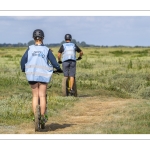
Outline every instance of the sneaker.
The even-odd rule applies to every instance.
[[[46,115],[42,116],[41,117],[41,121],[40,119],[41,123],[41,124],[45,124],[47,122],[48,118],[48,116]]]
[[[74,94],[75,93],[73,89],[71,89],[70,92],[72,94]]]

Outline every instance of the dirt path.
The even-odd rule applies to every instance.
[[[107,114],[114,110],[114,108],[123,106],[128,102],[132,100],[115,98],[108,97],[110,98],[104,97],[81,97],[79,101],[75,103],[75,105],[69,109],[67,110],[62,111],[59,116],[55,117],[49,117],[49,119],[47,123],[46,124],[46,128],[41,132],[37,132],[35,133],[34,129],[34,125],[32,121],[30,124],[24,124],[24,123],[18,126],[9,126],[3,127],[5,126],[0,126],[0,133],[3,134],[75,134],[90,133],[90,130],[96,125],[100,124],[104,121],[106,121],[106,115]],[[98,130],[97,133],[101,133],[101,130]],[[109,116],[108,114],[107,120],[110,120]]]

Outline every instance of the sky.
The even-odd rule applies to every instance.
[[[139,45],[140,46],[150,46],[150,16],[0,16],[0,43],[28,43],[32,38],[32,34],[35,29],[42,29],[45,35],[44,42],[45,44],[58,43],[62,42],[64,39],[64,35],[67,33],[71,34],[73,39],[80,42],[84,41],[88,44],[101,45],[113,46],[114,45],[135,46]]]

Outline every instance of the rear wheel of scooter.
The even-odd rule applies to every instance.
[[[62,81],[62,95],[64,96],[68,96],[69,94],[68,87],[69,89],[68,85],[69,87],[68,82],[68,77],[64,77]]]
[[[75,77],[74,82],[73,89],[75,93],[74,94],[75,97],[77,97],[77,87],[76,83],[76,79]]]

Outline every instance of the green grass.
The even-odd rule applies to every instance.
[[[112,122],[112,120],[107,122],[107,130],[104,129],[107,134],[143,134],[149,134],[150,132],[150,114],[148,111],[150,105],[149,101],[145,100],[141,101],[143,102],[137,100],[136,103],[129,103],[125,106],[127,107],[121,107],[120,109],[112,111],[109,115],[113,118],[114,118]]]
[[[150,98],[150,49],[140,48],[130,48],[126,47],[120,48],[89,48],[83,47],[85,48],[80,48],[84,51],[83,59],[77,62],[77,70],[76,74],[78,93],[79,96],[110,96],[124,98],[134,98],[143,100],[143,104],[141,104],[141,108],[137,109],[135,108],[139,106],[135,104],[135,107],[129,107],[124,110],[124,113],[128,112],[128,115],[131,111],[135,111],[134,118],[121,119],[117,121],[111,122],[107,122],[107,129],[106,133],[134,133],[133,128],[130,132],[129,121],[135,130],[135,131],[139,130],[139,133],[146,133],[150,125],[149,118],[150,117],[149,110],[150,106],[144,101],[149,102]],[[21,58],[25,51],[25,48],[0,48],[0,62],[1,60],[0,68],[1,72],[0,73],[0,122],[7,124],[17,124],[23,121],[30,121],[33,115],[31,109],[31,90],[25,77],[25,74],[21,72],[20,67],[20,62]],[[57,75],[55,73],[52,78],[52,82],[48,85],[53,85],[48,91],[48,100],[49,116],[56,115],[60,110],[65,108],[70,107],[78,100],[78,98],[74,99],[69,98],[64,100],[61,93],[61,84],[63,76],[62,74]],[[57,56],[58,48],[54,47],[56,48],[52,48],[54,55]],[[138,127],[143,125],[145,129]],[[144,108],[143,114],[141,109]],[[120,128],[116,128],[118,125]],[[112,113],[115,115],[115,112]],[[124,126],[128,126],[127,128]]]
[[[137,57],[141,57],[149,55],[148,54],[150,49],[145,49],[147,50],[138,51],[140,50],[134,51],[126,51],[120,50],[112,51],[109,53],[115,54],[113,55],[118,57],[124,55],[134,55]],[[135,55],[135,54],[136,54],[137,55]]]
[[[83,59],[77,62],[77,71],[76,76],[78,89],[80,95],[80,91],[86,93],[87,90],[94,90],[99,89],[107,93],[114,95],[114,92],[120,96],[124,97],[126,95],[132,97],[149,99],[149,96],[145,96],[147,92],[145,92],[149,86],[150,81],[147,81],[147,77],[149,76],[150,61],[149,56],[149,49],[141,48],[92,48],[82,48],[84,54]],[[4,93],[3,94],[4,96],[6,88],[11,93],[9,89],[15,88],[16,86],[20,87],[16,89],[18,93],[20,91],[19,88],[21,89],[29,91],[29,87],[25,77],[25,74],[21,72],[20,67],[20,60],[25,51],[25,48],[0,48],[1,61],[1,65],[0,67],[1,71],[0,78],[0,83],[1,89]],[[60,88],[63,75],[53,75],[53,84],[52,91],[57,94],[61,96],[61,88]],[[52,48],[55,56],[57,55],[57,48]],[[95,95],[99,95],[100,92],[95,92],[93,91]],[[128,79],[127,76],[131,76]]]
[[[20,124],[23,122],[31,122],[33,117],[32,106],[32,97],[31,93],[22,92],[21,94],[17,94],[8,98],[1,100],[0,101],[0,122],[3,124],[12,125],[16,124]],[[74,102],[79,100],[77,99],[79,98],[71,97],[67,97],[67,98],[59,96],[48,96],[47,101],[47,105],[48,109],[47,112],[48,116],[51,116],[59,114],[59,111],[68,107],[73,106]]]

